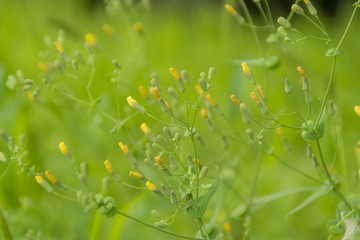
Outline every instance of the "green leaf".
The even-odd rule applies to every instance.
[[[217,176],[213,183],[213,188],[207,192],[207,193],[202,196],[198,198],[197,205],[196,207],[195,203],[195,199],[194,199],[189,202],[189,206],[186,210],[185,208],[184,214],[185,216],[193,219],[197,219],[203,216],[207,209],[208,204],[210,200],[215,193],[218,187],[220,180],[219,173],[219,169],[217,175]]]
[[[324,122],[325,118],[326,108],[325,108],[322,114],[318,127],[315,130],[315,125],[314,121],[310,120],[306,122],[308,124],[303,123],[303,127],[304,129],[302,132],[302,137],[307,141],[311,141],[319,139],[323,136],[324,132]]]
[[[214,240],[218,239],[218,235],[219,233],[218,229],[215,224],[207,224],[206,223],[205,228],[204,234],[208,236],[207,240]],[[203,237],[201,233],[201,231],[198,231],[197,235],[196,233],[196,238],[201,238]]]
[[[131,118],[137,114],[137,112],[132,115],[122,120],[115,125],[110,132],[110,133],[114,134],[112,133],[115,133],[121,129],[127,121],[131,119]]]
[[[329,57],[333,57],[339,55],[341,52],[341,50],[336,50],[335,48],[331,48],[326,52],[326,56]]]
[[[318,188],[310,187],[300,187],[296,188],[290,189],[284,191],[265,196],[263,197],[255,198],[250,208],[248,209],[247,205],[245,203],[241,203],[236,209],[232,211],[231,217],[234,219],[240,220],[246,213],[252,215],[250,214],[254,214],[257,211],[271,202],[287,196],[296,193],[310,191],[314,191]]]
[[[307,206],[318,198],[327,194],[332,190],[332,189],[334,187],[327,182],[324,184],[319,188],[311,195],[296,207],[289,213],[285,216],[287,217],[299,211]]]
[[[343,235],[345,232],[345,228],[341,225],[338,226],[339,221],[337,220],[329,220],[327,224],[328,231],[332,234],[335,235]]]
[[[268,69],[273,69],[277,68],[280,64],[280,61],[278,57],[276,56],[270,56],[265,59],[265,58],[254,59],[250,60],[229,60],[227,61],[236,65],[240,65],[244,62],[251,64],[258,65],[264,67]]]

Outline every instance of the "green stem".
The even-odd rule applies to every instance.
[[[337,50],[339,49],[343,42],[345,37],[346,36],[352,22],[354,18],[356,11],[358,7],[359,6],[355,5],[355,7],[349,21],[344,33],[342,36],[342,37],[337,46],[336,49]],[[356,3],[357,4],[359,4],[360,2],[360,0]]]
[[[261,155],[262,151],[259,151],[258,154],[256,166],[255,174],[251,191],[248,204],[249,208],[251,206],[253,199],[255,195],[256,188],[259,176],[261,164],[262,162]]]
[[[159,228],[153,226],[138,219],[121,212],[118,210],[117,209],[117,213],[132,220],[144,225],[148,227],[164,233],[170,235],[181,238],[186,239],[201,240],[205,240],[201,238],[198,238],[187,236],[180,234],[172,232]]]
[[[330,75],[330,78],[328,84],[327,89],[325,93],[324,99],[323,99],[321,108],[316,122],[315,128],[316,130],[320,122],[321,117],[325,108],[326,103],[330,90],[334,76],[334,74],[336,63],[336,56],[334,56],[333,61],[332,67]]]
[[[316,27],[330,40],[331,40],[329,37],[328,33],[320,26],[314,21],[304,13],[303,16],[309,21]]]
[[[318,138],[316,141],[318,150],[319,152],[321,163],[323,167],[327,177],[329,181],[332,185],[333,186],[336,193],[339,197],[349,209],[349,210],[353,210],[352,206],[351,205],[342,194],[338,188],[336,184],[333,180],[328,170],[321,150],[320,141]]]

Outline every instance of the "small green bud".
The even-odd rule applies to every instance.
[[[289,21],[283,17],[279,17],[277,20],[278,24],[285,28],[286,28],[286,29],[291,27],[291,25]]]
[[[257,103],[260,109],[264,115],[268,115],[269,114],[269,110],[266,105],[262,102],[259,102]]]
[[[160,144],[154,143],[152,144],[152,148],[158,152],[161,152],[162,150],[162,148],[158,145]]]
[[[157,139],[157,143],[159,143],[164,146],[167,146],[167,142],[165,138],[163,136],[159,135],[155,138]]]
[[[316,9],[312,4],[310,0],[306,2],[306,5],[310,14],[314,16],[318,15],[317,14],[317,10]]]
[[[169,155],[170,163],[171,167],[175,170],[179,169],[178,168],[178,165],[176,161],[172,155]]]
[[[88,184],[87,182],[86,177],[85,175],[81,173],[81,174],[78,175],[78,179],[86,188]]]
[[[184,80],[186,84],[190,85],[190,78],[188,72],[186,70],[182,70],[180,73],[182,79]]]
[[[316,169],[319,165],[318,161],[315,154],[312,154],[312,158],[314,167],[316,167]]]
[[[297,14],[302,15],[304,14],[304,10],[297,4],[293,4],[291,7],[291,10]]]
[[[251,140],[254,140],[254,135],[252,129],[250,129],[250,128],[246,130],[246,132],[248,136]]]
[[[207,86],[206,82],[204,78],[200,78],[199,81],[199,85],[203,91],[206,91],[207,90]]]
[[[285,81],[285,90],[286,94],[291,94],[292,92],[292,87],[288,78],[286,78]]]
[[[26,139],[25,135],[23,133],[19,135],[19,144],[21,149],[23,149],[25,145]]]
[[[246,124],[249,124],[250,123],[251,115],[251,111],[247,106],[245,103],[241,103],[240,105],[240,109],[242,113],[243,119]]]
[[[8,139],[8,147],[10,152],[14,152],[15,145],[14,138],[11,136],[9,136]]]
[[[164,228],[170,225],[167,221],[163,220],[160,221],[155,223],[154,226],[157,228]]]
[[[7,159],[4,153],[2,152],[0,152],[0,162],[5,163],[7,162]]]
[[[159,102],[163,111],[167,113],[167,112],[171,111],[170,110],[168,106],[162,98],[161,99],[160,97]]]
[[[211,81],[212,81],[215,75],[216,71],[217,70],[213,67],[210,67],[208,74],[208,80]]]
[[[206,166],[204,166],[201,170],[199,174],[199,178],[203,178],[205,175],[206,177],[206,175],[208,171],[208,167]]]
[[[78,71],[78,63],[76,59],[73,59],[71,62],[72,68],[76,71]]]
[[[180,133],[176,133],[174,139],[173,137],[173,141],[176,143],[180,141],[179,140],[181,139],[181,134]]]
[[[185,92],[185,90],[186,90],[181,78],[177,79],[177,84],[178,82],[179,89],[181,92]]]
[[[170,192],[167,187],[163,184],[161,184],[161,187],[164,193],[167,197],[170,197]]]
[[[172,96],[177,100],[179,100],[179,95],[175,89],[171,87],[168,88],[168,93]]]
[[[28,91],[31,87],[31,85],[24,85],[23,88],[24,91]]]
[[[77,52],[76,50],[75,55],[78,61],[82,63],[83,61],[84,63],[84,59],[82,54],[78,51]]]
[[[169,128],[167,127],[163,127],[163,129],[162,129],[164,133],[168,138],[172,139],[173,137],[173,136]]]
[[[277,32],[283,37],[286,37],[287,35],[287,33],[284,27],[281,26],[277,28]]]
[[[152,215],[157,218],[161,218],[161,216],[157,210],[153,209],[151,212]]]
[[[24,82],[25,85],[31,85],[35,82],[33,80],[29,79],[25,79]]]
[[[170,194],[170,202],[175,205],[176,203],[177,205],[177,198],[175,193],[173,192],[175,191],[171,191]]]
[[[157,79],[155,78],[153,78],[153,80],[152,78],[150,82],[153,87],[158,87],[158,90],[161,91],[159,83]]]
[[[203,188],[205,190],[211,190],[213,188],[213,184],[201,184],[201,188]]]
[[[334,116],[336,114],[336,110],[334,104],[332,100],[330,100],[329,103],[329,114],[330,116]]]
[[[145,158],[144,161],[145,164],[150,167],[153,167],[152,162],[148,159],[150,158]]]
[[[303,91],[308,92],[309,92],[309,81],[307,77],[303,77],[303,82],[302,87]]]

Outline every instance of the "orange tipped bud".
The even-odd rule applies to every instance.
[[[121,142],[118,143],[119,146],[125,154],[128,154],[129,153],[129,149],[128,149],[127,145],[125,145]]]
[[[197,166],[200,167],[201,165],[199,158],[198,160],[197,158]],[[195,159],[193,159],[193,162],[195,162]]]
[[[216,105],[216,103],[213,98],[212,98],[210,94],[207,94],[206,97],[211,104],[212,105]]]
[[[40,184],[42,184],[44,180],[42,176],[35,176],[36,181]]]
[[[160,96],[158,91],[158,87],[151,87],[150,90],[151,94],[152,94],[158,99],[160,99]]]
[[[279,127],[277,128],[276,129],[276,130],[278,134],[281,138],[281,139],[285,139],[284,135],[281,128]]]
[[[209,118],[209,117],[206,110],[205,109],[201,109],[201,116],[208,120]]]
[[[306,76],[305,72],[304,71],[301,66],[298,66],[297,69],[301,76],[305,78]]]
[[[225,9],[230,13],[235,16],[237,13],[237,12],[233,7],[228,4],[225,4]]]
[[[63,48],[58,41],[55,41],[54,44],[59,52],[62,53],[64,53],[64,49]]]
[[[103,31],[107,34],[109,35],[113,35],[115,32],[115,30],[108,24],[104,24],[102,27]]]
[[[54,176],[48,171],[46,171],[45,174],[49,180],[53,183],[57,183],[59,181],[54,177],[56,176]]]
[[[175,69],[174,71],[174,68],[170,68],[170,72],[172,75],[176,80],[180,80],[180,78],[178,73]]]
[[[356,114],[360,117],[360,106],[355,106],[354,109]]]
[[[138,179],[141,179],[142,181],[143,177],[140,173],[139,173],[132,171],[131,172],[130,170],[129,175],[134,177]]]
[[[238,105],[240,105],[240,102],[239,101],[233,93],[230,97],[233,102]]]
[[[241,63],[241,64],[243,71],[243,72],[247,77],[251,72],[251,71],[247,64],[245,62]]]
[[[253,92],[251,92],[250,95],[255,101],[257,103],[259,103],[260,102],[255,93]]]
[[[168,108],[171,113],[172,111],[172,110],[168,102],[166,100],[165,103]]]
[[[202,95],[203,91],[204,92],[200,86],[198,85],[196,85],[195,88],[199,95]]]
[[[226,222],[225,224],[224,222],[224,228],[226,232],[230,233],[231,231],[231,227],[230,223]]]
[[[139,91],[142,96],[142,97],[147,98],[148,96],[147,92],[143,86],[139,86]]]
[[[262,98],[264,98],[265,97],[264,92],[261,86],[262,85],[257,85],[257,88]]]
[[[156,186],[149,181],[146,182],[146,186],[149,190],[153,191],[156,191],[157,190]]]
[[[162,160],[160,156],[156,156],[155,159],[156,163],[162,167],[164,166],[163,160]]]
[[[104,163],[106,167],[106,169],[110,172],[108,173],[113,173],[113,169],[109,161],[107,160],[106,159]]]

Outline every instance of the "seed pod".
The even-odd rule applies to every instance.
[[[304,0],[304,2],[305,2],[309,12],[311,15],[315,16],[317,15],[317,11],[316,9],[312,4],[310,0]]]
[[[286,37],[287,35],[287,33],[284,27],[281,26],[277,28],[277,32],[283,37]]]
[[[285,81],[285,91],[287,94],[291,94],[292,92],[292,87],[288,78],[286,78]]]
[[[215,75],[216,71],[217,70],[213,67],[210,67],[208,74],[208,80],[211,81],[212,81]]]
[[[334,104],[332,100],[330,100],[329,103],[329,114],[330,116],[334,116],[336,114],[336,110]]]
[[[175,205],[176,203],[177,205],[177,198],[175,193],[173,192],[175,191],[171,191],[170,194],[170,202]]]
[[[201,170],[199,174],[199,178],[203,178],[205,175],[206,177],[206,175],[208,171],[208,167],[206,166],[204,166]]]
[[[254,135],[252,129],[250,129],[250,128],[246,130],[246,132],[248,136],[251,140],[254,140]]]
[[[181,74],[181,78],[185,81],[186,84],[190,85],[190,77],[187,71],[186,70],[182,70],[180,74]]]
[[[283,17],[279,17],[277,20],[278,24],[285,28],[286,28],[286,29],[291,27],[291,25],[289,21]]]
[[[313,166],[317,168],[319,165],[319,163],[318,162],[315,154],[312,154]]]
[[[291,7],[291,10],[297,14],[302,15],[304,14],[304,10],[297,4],[293,4]]]

